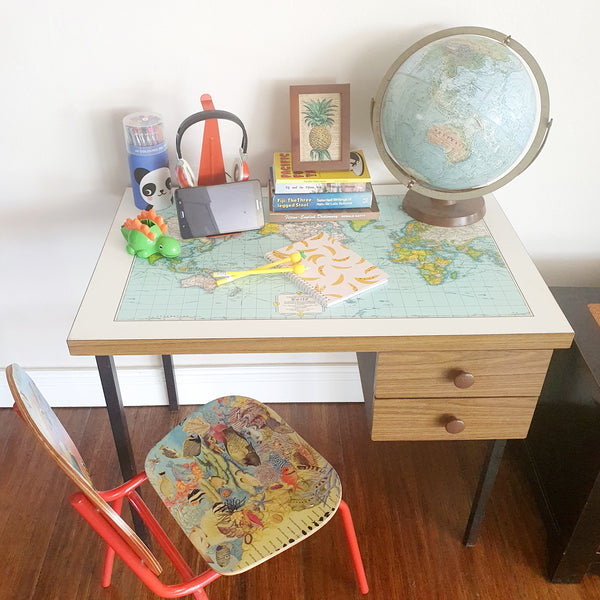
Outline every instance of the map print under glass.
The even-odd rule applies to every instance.
[[[531,316],[530,311],[484,222],[457,228],[444,228],[427,225],[414,220],[401,210],[402,196],[379,196],[380,217],[379,221],[343,221],[308,223],[265,224],[263,229],[234,236],[180,240],[183,252],[175,259],[162,258],[151,264],[147,259],[135,258],[117,315],[116,321],[161,320],[393,318]],[[323,230],[389,274],[388,283],[321,312],[304,311],[306,298],[285,274],[250,276],[216,287],[213,271],[251,269],[266,263],[265,253],[316,234]],[[168,225],[168,234],[179,238],[177,219],[173,207],[160,212]],[[298,303],[289,302],[297,297]]]

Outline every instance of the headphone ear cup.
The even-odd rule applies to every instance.
[[[186,160],[182,158],[177,158],[177,175],[180,185],[185,188],[190,187],[196,186],[196,181],[193,173],[191,168],[189,164]]]
[[[234,163],[232,171],[233,173],[233,181],[247,181],[249,178],[249,168],[247,163],[241,159],[237,159]]]

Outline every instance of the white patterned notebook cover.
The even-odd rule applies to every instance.
[[[314,297],[325,306],[329,307],[387,282],[388,275],[383,271],[335,239],[322,232],[315,236],[267,253],[266,258],[273,262],[284,258],[294,252],[304,252],[302,263],[307,268],[301,275],[289,274],[290,278],[302,289]]]

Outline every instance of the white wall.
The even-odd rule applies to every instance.
[[[248,127],[250,174],[265,181],[273,150],[289,149],[289,84],[351,82],[352,146],[363,148],[376,183],[394,182],[377,155],[369,125],[369,103],[388,67],[405,48],[425,35],[449,27],[475,24],[509,33],[536,57],[548,80],[554,123],[546,149],[528,171],[495,194],[549,285],[600,285],[600,224],[598,202],[598,141],[600,137],[597,26],[600,10],[593,0],[558,1],[506,0],[502,2],[427,0],[417,3],[377,0],[230,1],[222,2],[132,0],[91,3],[66,0],[20,2],[5,0],[0,8],[1,80],[0,111],[3,121],[0,150],[3,169],[0,230],[0,366],[15,361],[30,369],[93,373],[94,359],[70,356],[65,341],[115,208],[129,177],[120,119],[130,111],[146,109],[163,113],[173,155],[175,130],[183,119],[200,108],[199,97],[207,91],[218,106],[238,114]],[[228,362],[293,363],[297,357],[208,357],[208,364],[226,369]],[[240,141],[235,125],[221,127],[229,164]],[[200,155],[201,128],[187,132],[184,150],[191,159]],[[310,356],[312,363],[324,360],[343,369],[354,364],[352,355]],[[127,368],[155,368],[156,360],[122,356],[117,363]],[[192,366],[200,363],[196,357],[179,357],[176,364]],[[4,384],[0,385],[0,402],[8,401]]]

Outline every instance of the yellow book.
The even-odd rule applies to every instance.
[[[350,152],[352,170],[338,171],[293,171],[292,166],[292,156],[290,152],[274,152],[273,174],[274,194],[302,193],[364,192],[371,180],[364,156],[360,150]]]

